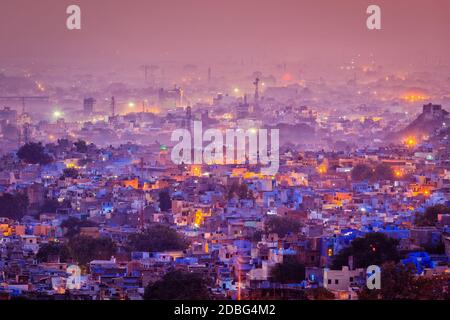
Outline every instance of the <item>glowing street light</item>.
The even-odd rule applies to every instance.
[[[57,110],[56,109],[53,113],[53,117],[55,118],[59,118],[63,115],[61,111]]]
[[[413,137],[408,137],[405,142],[407,146],[411,148],[415,146],[416,146],[417,142],[415,138]]]

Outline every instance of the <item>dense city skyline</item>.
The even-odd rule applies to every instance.
[[[266,300],[257,305],[225,304],[232,314],[280,315],[277,303],[271,310],[268,300],[449,300],[450,222],[450,2],[442,0],[365,1],[235,0],[226,1],[186,0],[109,1],[3,0],[0,5],[0,239],[0,300],[228,300]],[[215,310],[192,303],[171,306],[174,317],[185,315],[210,316]]]

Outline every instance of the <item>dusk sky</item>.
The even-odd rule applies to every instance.
[[[1,0],[0,5],[0,58],[42,59],[81,58],[111,60],[178,58],[196,60],[213,59],[230,56],[235,58],[260,56],[278,59],[292,59],[314,57],[332,58],[348,55],[372,53],[402,61],[405,57],[437,56],[448,57],[450,52],[450,2],[446,0],[349,0],[341,1],[319,0],[146,0],[80,0],[76,1],[56,0]],[[82,31],[68,31],[65,26],[67,15],[65,11],[69,4],[79,4],[82,11]],[[382,12],[382,31],[369,31],[366,27],[366,7],[371,4],[380,5]]]

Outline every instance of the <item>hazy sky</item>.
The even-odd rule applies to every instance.
[[[450,0],[223,0],[4,0],[0,0],[0,59],[9,58],[48,58],[53,59],[70,58],[111,60],[116,59],[155,60],[164,57],[202,60],[229,56],[238,57],[265,56],[280,59],[304,58],[311,56],[329,58],[358,53],[390,56],[400,60],[407,57],[424,55],[450,57]],[[66,7],[70,4],[79,4],[82,11],[82,31],[68,31],[66,27]],[[369,31],[366,27],[366,9],[369,4],[378,4],[382,10],[382,31]]]

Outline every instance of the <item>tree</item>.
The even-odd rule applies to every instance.
[[[86,227],[94,227],[98,225],[94,222],[87,220],[81,220],[75,217],[69,217],[69,218],[65,220],[61,223],[61,227],[62,227],[64,231],[64,235],[69,238],[73,237],[79,234],[81,230],[81,228]]]
[[[372,179],[375,180],[394,180],[394,176],[392,168],[388,165],[384,164],[380,164],[376,166],[375,166]]]
[[[174,250],[183,250],[187,248],[188,244],[184,237],[175,230],[165,225],[161,224],[153,224],[143,232],[131,234],[128,239],[128,247],[130,251],[157,252],[161,251]]]
[[[62,138],[64,139],[58,139],[57,142],[58,147],[62,149],[68,149],[71,145],[70,141],[68,139]]]
[[[441,276],[430,277],[416,276],[414,267],[389,262],[383,264],[381,268],[381,285],[380,289],[372,290],[364,287],[359,294],[359,300],[374,300],[378,299],[387,300],[446,300],[450,299],[449,291],[447,290],[448,286],[449,276],[445,274]]]
[[[173,271],[164,275],[162,279],[152,284],[150,284],[145,288],[144,297],[145,300],[207,300],[211,299],[210,293],[209,293],[206,282],[200,274],[194,273],[190,273],[179,271]]]
[[[381,233],[368,233],[363,237],[354,239],[349,247],[342,249],[333,259],[331,269],[340,269],[344,266],[348,265],[349,256],[353,256],[354,268],[366,268],[370,265],[380,265],[385,262],[391,261],[398,262],[399,260],[399,255],[397,248],[398,241],[387,237]]]
[[[254,197],[253,193],[248,187],[246,183],[239,184],[235,182],[229,187],[228,192],[228,200],[230,200],[235,197],[237,197],[240,199],[253,199]]]
[[[27,194],[17,193],[14,194],[6,193],[0,196],[0,217],[4,217],[9,218],[16,220],[20,220],[26,213],[27,208],[29,204]]]
[[[39,212],[42,213],[56,213],[57,210],[60,206],[59,202],[55,199],[45,199],[44,204],[39,208]]]
[[[67,262],[70,256],[70,252],[68,247],[65,244],[53,242],[50,242],[50,243],[42,245],[39,249],[38,254],[37,252],[36,258],[41,262],[51,262],[53,257],[58,257],[61,263],[62,262]]]
[[[82,153],[87,153],[88,149],[88,147],[86,141],[80,139],[76,143],[75,141],[74,145],[76,148],[77,152]]]
[[[95,259],[107,260],[111,258],[116,252],[116,246],[114,242],[109,238],[94,238],[86,236],[79,236],[79,235],[70,239],[68,243],[68,247],[70,251],[70,254],[79,264],[84,265]]]
[[[31,142],[24,145],[18,150],[17,155],[20,159],[26,163],[31,164],[39,164],[43,165],[51,163],[53,158],[46,153],[44,148],[41,143],[35,143]]]
[[[442,204],[436,204],[438,205],[431,206],[427,208],[426,209],[424,214],[416,213],[415,220],[415,224],[418,226],[433,226],[437,223],[439,214],[450,214],[450,207],[447,206]]]
[[[321,287],[316,287],[318,288],[314,288],[308,289],[307,288],[306,293],[309,299],[314,300],[333,300],[335,299],[335,295],[330,291],[325,288]]]
[[[165,189],[159,192],[159,205],[160,209],[162,212],[166,212],[170,210],[172,206],[171,203],[171,198],[168,190],[166,189]]]
[[[76,179],[78,177],[79,173],[77,169],[73,168],[65,168],[61,177],[62,181],[63,180],[66,178],[71,178]]]
[[[271,270],[271,276],[273,282],[286,284],[289,283],[298,283],[305,280],[305,266],[301,263],[297,261],[295,257],[285,256],[283,263],[274,265],[276,266]]]
[[[295,233],[299,231],[299,229],[302,225],[301,223],[293,219],[287,217],[271,216],[266,222],[266,233],[274,233],[278,234],[279,237],[284,237],[286,234],[291,233]]]
[[[372,169],[368,166],[364,164],[359,164],[355,166],[351,172],[352,180],[359,181],[368,180],[371,178],[372,174]]]

